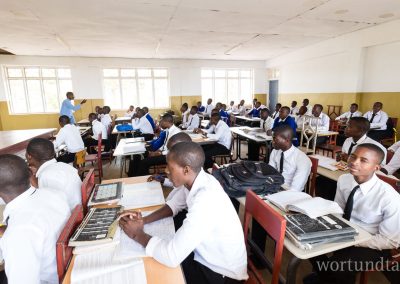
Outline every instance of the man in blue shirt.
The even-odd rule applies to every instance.
[[[258,102],[258,100],[255,104],[254,108],[249,112],[248,113],[249,116],[256,117],[260,117],[261,106],[261,102]]]
[[[60,116],[66,115],[67,116],[70,118],[70,122],[71,124],[75,124],[75,120],[74,117],[73,112],[80,109],[82,104],[86,103],[86,99],[82,100],[81,103],[75,106],[73,105],[71,101],[74,100],[74,96],[73,92],[67,92],[66,95],[67,98],[62,102],[60,113]]]
[[[269,131],[269,135],[278,127],[282,125],[288,125],[293,129],[293,133],[294,137],[292,142],[294,146],[298,147],[298,143],[296,133],[297,125],[294,118],[289,115],[290,113],[290,108],[286,106],[280,108],[279,112],[279,116],[275,118],[272,129],[270,130]]]
[[[145,107],[141,108],[145,111],[145,115],[148,120],[150,123],[154,131],[156,128],[156,126],[154,120],[151,116],[149,112],[149,111],[148,107]]]

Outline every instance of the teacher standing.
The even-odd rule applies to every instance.
[[[86,99],[82,100],[81,103],[75,106],[73,105],[71,101],[74,100],[74,96],[73,92],[67,92],[66,95],[67,98],[62,102],[60,113],[60,116],[65,115],[69,117],[70,118],[70,122],[71,124],[75,124],[75,120],[74,117],[73,112],[80,109],[82,104],[86,103]]]

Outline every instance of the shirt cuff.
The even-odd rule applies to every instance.
[[[147,257],[148,256],[153,257],[154,253],[155,250],[158,244],[161,240],[161,239],[155,236],[152,236],[152,237],[149,241],[145,249]]]
[[[174,206],[174,202],[171,202],[171,200],[167,200],[165,204],[169,207],[170,207],[171,210],[173,214],[174,217],[178,212],[177,208]]]

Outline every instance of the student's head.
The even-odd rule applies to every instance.
[[[373,106],[373,113],[377,113],[378,112],[382,109],[383,105],[381,102],[375,102]]]
[[[255,107],[258,108],[261,106],[261,102],[257,101],[255,104]]]
[[[227,106],[225,105],[227,104],[222,104],[221,107],[221,109],[225,111]]]
[[[308,100],[307,98],[303,100],[303,106],[308,106],[309,102],[309,98]]]
[[[97,114],[99,114],[99,115],[104,113],[104,109],[102,107],[98,107],[100,108],[98,109]]]
[[[171,149],[175,144],[183,142],[192,142],[191,138],[190,137],[187,133],[183,132],[180,132],[174,135],[170,138],[169,139],[167,143],[167,149]]]
[[[230,101],[230,106],[233,106],[234,105],[234,101]]]
[[[215,106],[216,109],[220,110],[222,106],[222,103],[221,102],[217,102]]]
[[[217,125],[219,121],[221,118],[219,113],[214,113],[211,115],[210,122],[213,125]]]
[[[134,111],[134,106],[132,105],[129,106],[129,110],[130,112]]]
[[[145,108],[137,110],[136,115],[139,119],[140,118],[146,115],[146,113],[144,109]]]
[[[68,124],[70,124],[70,120],[68,116],[64,115],[63,115],[59,117],[59,124],[62,128],[63,127]]]
[[[166,170],[168,177],[176,188],[183,185],[191,187],[198,174],[201,170],[203,166],[205,159],[204,152],[202,148],[197,144],[193,142],[182,142],[174,145],[169,151],[166,158],[167,162],[167,166]]]
[[[372,144],[367,143],[358,145],[355,151],[349,156],[348,161],[348,165],[350,173],[354,176],[355,180],[359,183],[363,183],[369,180],[375,172],[379,170],[382,162],[384,158],[384,152],[378,145]]]
[[[182,111],[180,112],[185,112],[188,108],[188,104],[187,103],[183,103],[180,110]]]
[[[149,108],[145,106],[145,107],[142,108],[142,109],[145,113],[146,115],[149,111]]]
[[[359,138],[366,134],[369,131],[370,127],[370,123],[367,118],[361,117],[353,117],[349,120],[348,125],[345,129],[344,133],[346,137],[350,137]]]
[[[279,117],[282,121],[283,120],[288,117],[290,112],[290,108],[286,106],[284,106],[280,108],[279,113]]]
[[[275,111],[279,111],[282,106],[280,103],[277,103],[275,107]]]
[[[95,113],[90,113],[88,116],[88,120],[92,123],[94,121],[98,119],[98,115]]]
[[[99,113],[98,112],[100,108],[100,106],[96,106],[95,109],[95,113]]]
[[[135,112],[138,112],[140,109],[140,107],[136,107]]]
[[[202,105],[202,104],[199,100],[199,102],[197,102],[197,106],[199,109]]]
[[[292,140],[294,136],[293,129],[288,125],[282,125],[274,129],[273,133],[273,137],[272,144],[274,149],[278,150],[282,150],[284,151],[288,149],[292,146]]]
[[[66,95],[67,99],[72,100],[74,100],[74,96],[73,92],[67,92]]]
[[[5,154],[0,156],[0,195],[7,204],[16,197],[25,191],[30,187],[30,179],[31,173],[25,161],[21,158],[15,155]]]
[[[257,98],[254,98],[253,101],[253,105],[255,105],[257,101]]]
[[[212,99],[210,97],[207,101],[207,103],[208,105],[212,103]]]
[[[215,108],[213,110],[212,108],[211,115],[215,114],[218,114],[219,113],[219,109]]]
[[[319,117],[319,116],[321,113],[323,109],[323,106],[320,104],[316,104],[313,106],[312,113],[313,115],[317,117]]]
[[[307,107],[305,106],[301,106],[299,109],[299,115],[304,115],[307,111]]]
[[[268,118],[270,116],[270,112],[267,108],[263,108],[260,113],[260,118],[264,120]]]
[[[40,138],[34,138],[29,142],[27,147],[25,156],[29,165],[38,168],[45,162],[55,158],[55,153],[54,144],[50,141],[48,139]]]
[[[354,103],[353,102],[350,106],[350,112],[353,113],[357,111],[358,109],[358,104]]]
[[[174,121],[173,116],[171,114],[165,113],[167,114],[164,114],[160,122],[160,125],[162,129],[168,129],[173,125]]]
[[[195,114],[198,112],[198,107],[196,106],[192,106],[190,112],[190,114],[194,115]]]
[[[240,102],[240,105],[243,106],[245,102],[246,101],[242,99]]]
[[[112,109],[108,106],[104,106],[103,109],[103,113],[105,114],[109,114],[111,110]]]
[[[292,108],[297,106],[297,101],[292,101],[291,106]]]

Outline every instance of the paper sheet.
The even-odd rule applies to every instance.
[[[331,158],[319,155],[311,155],[311,157],[318,159],[318,166],[320,166],[324,168],[328,169],[332,171],[336,171],[339,169],[333,164],[337,163],[336,160],[335,160]]]
[[[130,184],[123,184],[123,196],[119,203],[121,205],[125,207],[125,209],[132,209],[165,204],[165,200],[161,186],[159,182],[144,182],[146,183]]]

